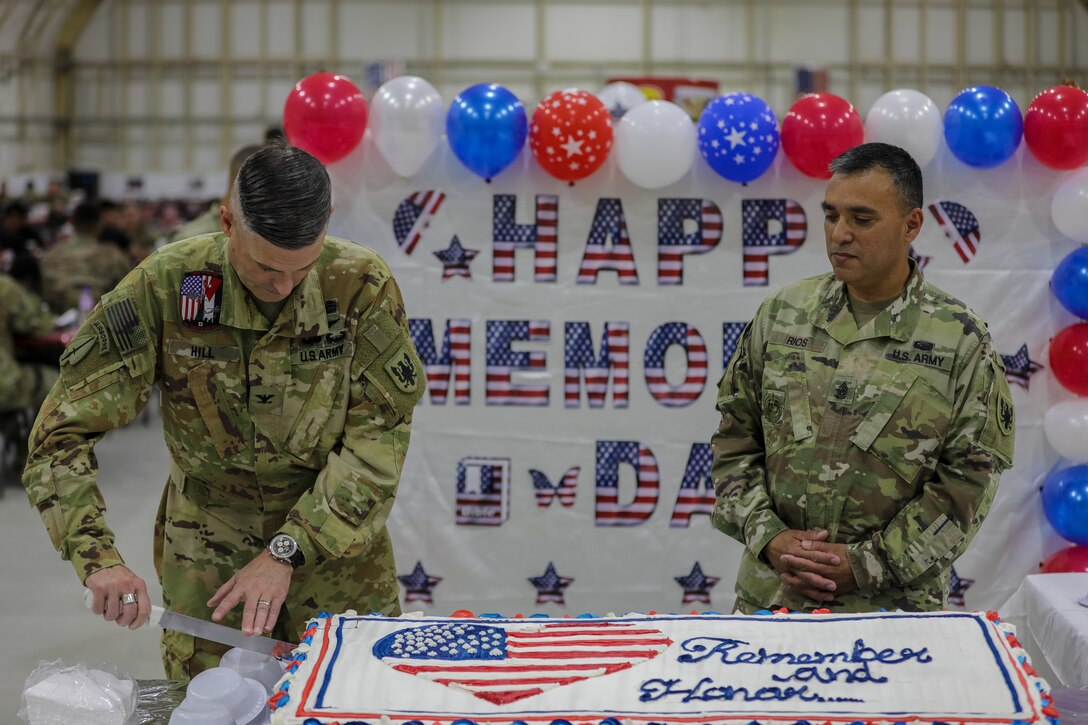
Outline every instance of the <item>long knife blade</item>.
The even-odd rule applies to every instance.
[[[295,646],[286,642],[263,636],[243,634],[240,630],[234,628],[171,611],[152,605],[152,613],[149,619],[149,624],[154,624],[158,613],[157,625],[165,629],[178,632],[226,645],[275,657],[279,659],[288,659]]]
[[[295,645],[268,637],[244,634],[239,630],[223,625],[168,610],[152,605],[147,625],[152,626],[157,625],[164,629],[174,631],[231,646],[275,657],[280,660],[288,660]],[[93,595],[89,589],[83,588],[83,602],[88,609],[92,609]]]

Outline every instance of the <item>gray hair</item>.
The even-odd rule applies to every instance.
[[[302,248],[314,243],[326,229],[331,212],[332,195],[330,178],[324,166],[315,157],[299,148],[282,143],[271,143],[261,148],[246,159],[240,168],[232,190],[232,197],[236,202],[244,223],[253,232],[274,245],[288,249]]]
[[[890,176],[894,187],[898,193],[901,208],[905,213],[923,205],[923,180],[921,171],[917,163],[909,153],[900,147],[885,143],[873,142],[859,145],[847,150],[830,162],[829,167],[833,174],[849,175],[864,172],[878,167],[886,171]]]

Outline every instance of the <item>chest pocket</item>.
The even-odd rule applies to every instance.
[[[228,390],[229,384],[226,376],[220,374],[221,366],[209,361],[198,364],[189,371],[187,377],[188,386],[196,405],[197,411],[219,456],[224,459],[231,459],[236,457],[248,448],[244,434],[233,411],[239,410],[242,404],[239,396]],[[241,382],[234,382],[238,387]]]
[[[312,382],[305,386],[307,390],[304,400],[291,425],[284,443],[284,450],[291,455],[305,462],[324,466],[324,459],[331,447],[321,446],[322,437],[328,430],[328,423],[336,407],[337,397],[344,374],[343,364],[321,363],[313,372]],[[331,440],[337,439],[339,435],[334,435]]]
[[[761,417],[764,434],[765,454],[770,457],[789,445],[805,440],[813,435],[813,428],[806,376],[804,353],[796,350],[786,350],[770,345],[765,356],[761,396],[762,400]]]
[[[951,401],[913,365],[902,365],[866,414],[851,439],[854,444],[877,458],[906,482],[917,485],[922,474],[929,475],[935,468],[951,418]]]

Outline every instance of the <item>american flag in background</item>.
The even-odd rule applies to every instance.
[[[700,514],[710,515],[713,511],[716,501],[715,489],[711,476],[712,454],[710,445],[706,443],[694,443],[692,447],[669,526],[674,527],[689,527],[691,515]]]
[[[1034,373],[1043,368],[1042,365],[1032,360],[1029,356],[1027,344],[1025,342],[1015,354],[1009,355],[1001,354],[1002,361],[1004,362],[1006,379],[1009,384],[1015,384],[1025,389],[1029,389],[1030,378]]]
[[[620,199],[611,198],[600,198],[598,203],[577,278],[577,284],[595,284],[601,270],[618,272],[619,283],[626,285],[638,285],[638,274]],[[610,250],[607,243],[610,238],[612,243]]]
[[[725,322],[723,325],[723,342],[722,351],[723,369],[727,368],[735,352],[741,336],[746,325],[744,322]]]
[[[557,497],[563,507],[571,507],[575,502],[576,490],[580,467],[576,466],[567,470],[556,485],[552,484],[544,473],[535,469],[529,470],[536,495],[536,505],[541,508],[547,508]]]
[[[723,227],[721,211],[716,204],[709,200],[665,198],[658,201],[658,284],[663,285],[677,285],[683,283],[683,259],[686,254],[709,252],[721,241]],[[689,234],[684,234],[684,223],[686,219],[695,220],[697,229]]]
[[[658,656],[672,643],[661,631],[645,624],[586,620],[535,625],[497,623],[493,625],[453,622],[403,628],[378,640],[373,647],[374,656],[395,670],[466,691],[487,702],[503,705],[537,695],[553,688],[624,670]]]
[[[596,526],[636,526],[648,519],[655,510],[659,494],[660,476],[656,459],[650,449],[636,441],[618,441],[598,440],[596,450]],[[634,500],[627,504],[619,504],[619,467],[620,463],[627,463],[635,467],[637,484]]]
[[[584,374],[587,400],[589,408],[600,408],[604,406],[610,374],[614,370],[613,389],[613,407],[627,409],[629,388],[629,322],[605,322],[599,357],[594,359],[591,329],[588,322],[565,322],[565,386],[564,395],[565,407],[578,408],[581,402],[581,379]]]
[[[564,607],[565,603],[564,590],[575,580],[570,577],[559,576],[553,563],[549,562],[544,574],[534,577],[529,577],[528,580],[537,591],[535,604],[554,603]]]
[[[932,256],[918,253],[915,249],[913,245],[911,245],[908,250],[908,256],[916,261],[918,265],[918,269],[924,271],[932,260]]]
[[[222,285],[222,276],[208,272],[186,273],[180,289],[181,317],[183,322],[214,322],[217,298]]]
[[[469,457],[459,460],[457,468],[456,495],[456,524],[461,525],[500,525],[507,519],[509,512],[509,492],[510,460],[503,458],[482,458]]]
[[[541,351],[512,351],[512,344],[516,341],[526,340],[545,343],[550,337],[550,322],[545,320],[535,321],[513,320],[487,320],[485,401],[487,405],[544,406],[549,405],[549,387],[547,383],[527,384],[513,384],[511,375],[516,371],[529,371],[525,375],[540,379],[546,379],[546,354]]]
[[[405,588],[405,594],[404,603],[409,603],[417,601],[433,606],[433,588],[442,581],[442,577],[430,576],[424,569],[421,562],[417,561],[416,566],[409,575],[399,575],[398,579]]]
[[[697,329],[683,322],[671,322],[659,326],[649,337],[644,354],[644,371],[651,395],[661,404],[668,407],[681,407],[689,405],[700,396],[706,385],[708,373],[708,354],[705,342]],[[687,370],[684,381],[675,386],[668,382],[665,369],[666,351],[674,344],[680,345],[685,351]]]
[[[451,379],[453,383],[455,405],[470,405],[471,381],[471,319],[448,319],[443,338],[441,355],[436,354],[431,318],[411,318],[408,323],[413,344],[425,368],[427,379],[427,386],[432,404],[440,405],[445,404]]]
[[[516,195],[495,195],[493,203],[493,266],[492,279],[496,282],[513,282],[515,278],[515,249],[535,249],[534,282],[554,282],[557,277],[558,206],[560,197],[553,195],[537,195],[535,199],[535,223],[516,224]]]
[[[441,206],[445,198],[445,194],[436,190],[416,191],[399,204],[393,218],[393,232],[398,245],[406,254],[412,254],[434,215]]]
[[[682,605],[695,603],[711,604],[710,590],[720,581],[719,577],[706,576],[702,571],[700,563],[696,561],[690,573],[684,576],[674,577],[675,581],[683,587]]]
[[[742,201],[743,237],[743,285],[748,286],[765,286],[769,284],[769,255],[792,253],[803,245],[807,234],[807,217],[802,207],[796,201],[785,199],[747,199]],[[779,221],[782,228],[772,235],[769,231],[769,223],[773,220]]]
[[[938,223],[953,246],[963,263],[968,263],[976,253],[981,241],[979,222],[972,212],[962,205],[951,201],[938,201],[929,206],[929,210]]]

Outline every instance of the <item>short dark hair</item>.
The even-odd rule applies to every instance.
[[[73,228],[78,232],[82,234],[97,234],[101,216],[101,209],[99,205],[89,202],[82,202],[76,206],[73,211],[71,220]]]
[[[832,173],[848,175],[864,172],[878,167],[886,171],[890,176],[893,184],[899,195],[901,207],[905,213],[923,205],[923,180],[921,171],[917,163],[907,151],[897,146],[885,143],[872,142],[856,146],[842,153],[828,165]]]
[[[306,151],[284,143],[271,143],[260,148],[243,163],[233,188],[244,223],[252,231],[272,244],[288,249],[302,248],[314,243],[327,226],[332,202],[331,181],[323,164]]]

